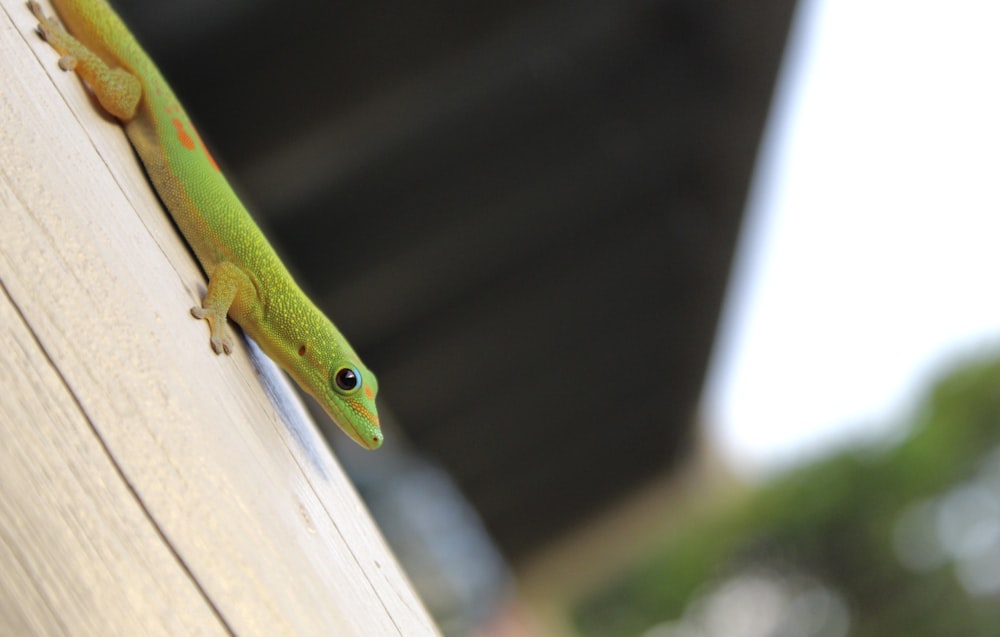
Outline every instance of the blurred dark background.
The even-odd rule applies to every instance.
[[[716,327],[752,170],[794,7],[792,0],[748,3],[707,0],[512,0],[491,3],[393,0],[276,2],[272,0],[114,0],[119,11],[163,70],[230,178],[291,268],[379,376],[381,407],[390,422],[385,450],[346,464],[361,473],[413,456],[451,478],[506,558],[517,563],[676,465],[693,446],[695,410]],[[378,486],[362,474],[361,491],[378,493]]]

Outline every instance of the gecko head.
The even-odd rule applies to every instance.
[[[375,376],[341,340],[339,345],[331,345],[332,340],[312,344],[300,343],[294,348],[285,349],[287,365],[283,365],[303,389],[313,396],[332,420],[352,439],[366,449],[376,449],[381,446],[383,439],[375,402],[378,386]]]
[[[333,324],[320,315],[324,321],[310,333],[312,337],[292,340],[274,339],[270,344],[282,366],[323,408],[326,413],[351,439],[366,449],[378,449],[383,441],[376,405],[378,383],[375,376],[362,362]]]
[[[367,449],[376,449],[381,446],[383,439],[375,403],[375,399],[378,389],[377,378],[357,359],[336,361],[330,367],[330,373],[321,396],[317,397],[327,413],[342,430],[356,442]]]

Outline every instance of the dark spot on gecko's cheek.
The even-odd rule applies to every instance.
[[[299,347],[298,351],[298,355],[301,357],[305,355],[307,350],[306,346],[307,345],[303,344]]]

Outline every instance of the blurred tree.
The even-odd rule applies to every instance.
[[[949,375],[934,387],[913,420],[910,436],[893,449],[856,449],[794,471],[741,498],[737,504],[686,522],[656,553],[603,590],[580,602],[573,615],[581,634],[594,636],[695,634],[716,637],[719,622],[712,614],[726,600],[742,599],[743,607],[725,607],[745,619],[746,631],[725,637],[795,635],[881,637],[889,635],[996,635],[1000,621],[1000,383],[1000,361],[975,361]],[[740,598],[726,582],[757,582]],[[804,581],[822,595],[799,596]],[[838,616],[823,600],[835,600],[843,610]],[[800,612],[811,599],[810,613]]]

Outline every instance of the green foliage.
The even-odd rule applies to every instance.
[[[637,635],[656,623],[680,618],[698,594],[722,578],[752,569],[813,577],[847,601],[851,618],[850,635],[865,637],[940,635],[995,635],[1000,624],[1000,607],[995,600],[966,594],[949,564],[917,575],[903,567],[893,550],[892,539],[901,512],[913,503],[938,497],[975,476],[981,459],[1000,443],[1000,362],[977,362],[958,370],[937,384],[914,419],[911,436],[896,447],[877,454],[869,450],[850,451],[787,474],[714,515],[690,521],[656,552],[612,584],[580,603],[573,613],[581,634],[602,637]]]

